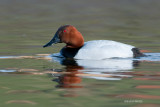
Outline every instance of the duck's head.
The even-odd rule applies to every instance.
[[[45,45],[42,47],[47,47],[53,45],[51,44],[62,43],[66,43],[66,47],[71,48],[78,48],[82,46],[83,46],[84,42],[83,36],[82,35],[74,26],[68,25],[63,25],[65,26],[61,26],[57,31],[54,36],[51,40],[50,42],[49,42]]]

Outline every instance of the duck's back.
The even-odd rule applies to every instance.
[[[102,59],[111,58],[118,57],[122,58],[133,57],[133,54],[132,49],[135,47],[133,46],[122,43],[114,41],[108,40],[93,40],[95,41],[91,41],[85,42],[84,46],[80,49],[74,58],[79,59]]]

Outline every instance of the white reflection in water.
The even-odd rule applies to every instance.
[[[160,53],[145,53],[146,57],[142,57],[138,59],[135,60],[144,61],[160,61]]]
[[[7,59],[18,58],[18,56],[0,56],[0,59]]]
[[[16,72],[16,70],[0,70],[0,72]]]
[[[122,75],[117,73],[124,72],[133,72],[131,71],[134,67],[135,66],[139,65],[139,62],[142,61],[160,61],[160,53],[145,53],[146,55],[146,57],[136,58],[121,58],[123,59],[117,58],[101,60],[69,60],[66,59],[61,56],[58,56],[61,54],[53,54],[52,57],[52,61],[57,62],[58,62],[63,65],[67,66],[69,65],[80,66],[84,68],[79,70],[80,71],[84,72],[82,73],[93,74],[107,74],[115,77],[101,77],[91,76],[86,78],[92,78],[102,80],[119,80],[123,77],[131,77],[131,75]]]
[[[123,76],[128,77],[132,77],[128,75],[124,75],[116,74],[114,73],[123,72],[130,72],[132,71],[128,71],[133,69],[133,60],[131,59],[114,59],[98,60],[68,60],[64,58],[54,57],[53,56],[52,61],[57,62],[58,62],[63,65],[68,66],[72,65],[77,66],[83,67],[83,69],[78,70],[78,71],[89,74],[107,74],[111,76],[114,76],[112,77],[107,77],[99,76],[101,77],[97,76],[97,78],[95,75],[93,76],[87,76],[87,78],[92,78],[100,80],[120,80]]]
[[[107,59],[105,60],[76,60],[76,62],[77,62],[79,66],[83,66],[85,68],[89,70],[90,69],[92,69],[92,71],[96,71],[111,72],[124,70],[128,70],[133,69],[132,63],[134,62],[130,59]]]
[[[118,80],[122,79],[119,77],[123,77],[123,75],[112,74],[112,73],[121,72],[132,72],[128,70],[134,69],[133,68],[133,60],[129,59],[108,59],[104,60],[76,60],[79,66],[85,67],[83,68],[85,69],[81,71],[85,71],[85,73],[92,74],[100,74],[111,73],[107,75],[116,76],[119,78],[111,77],[113,78],[109,77],[111,78],[103,77],[97,77],[93,76],[88,78],[93,78],[101,80]],[[125,75],[126,78],[126,76],[129,77],[131,76]]]

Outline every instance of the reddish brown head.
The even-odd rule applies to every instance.
[[[82,46],[83,46],[84,42],[84,40],[82,35],[74,26],[68,25],[64,25],[66,26],[62,26],[58,29],[53,38],[50,42],[43,46],[43,47],[47,47],[52,45],[54,42],[54,44],[59,43],[66,43],[66,47],[71,48],[78,48]]]

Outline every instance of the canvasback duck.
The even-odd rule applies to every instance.
[[[47,47],[57,43],[64,43],[67,45],[61,49],[60,54],[62,56],[67,58],[84,59],[95,59],[97,60],[109,58],[116,58],[114,57],[120,58],[137,57],[144,56],[144,54],[140,52],[138,48],[136,48],[133,46],[126,44],[110,40],[97,40],[89,41],[84,43],[84,39],[82,35],[74,26],[70,25],[64,25],[59,28],[50,42],[49,42],[45,45],[42,47]]]

